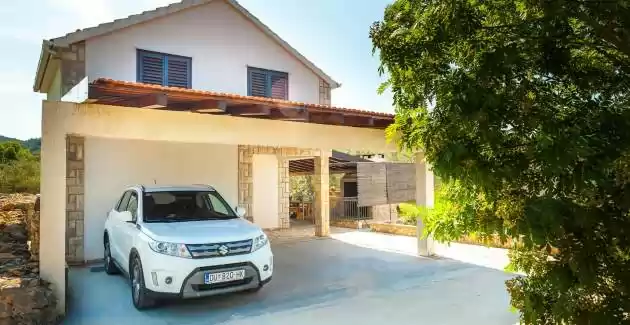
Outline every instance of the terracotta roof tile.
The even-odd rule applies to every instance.
[[[291,106],[304,107],[308,109],[313,109],[317,111],[328,112],[352,113],[364,116],[378,117],[388,119],[394,119],[394,114],[370,111],[364,110],[307,103],[263,97],[247,96],[236,94],[220,92],[191,89],[184,88],[163,86],[159,85],[115,80],[106,78],[100,78],[91,83],[95,85],[112,86],[119,86],[140,89],[145,89],[158,90],[164,92],[196,95],[209,96],[224,99],[243,100],[257,103],[258,104],[271,104]]]

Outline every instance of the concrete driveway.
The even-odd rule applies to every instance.
[[[511,325],[517,323],[517,315],[509,311],[509,299],[503,282],[513,276],[501,271],[446,259],[426,259],[395,252],[388,248],[378,249],[355,245],[349,240],[336,240],[332,239],[316,239],[287,243],[273,244],[275,259],[274,280],[257,294],[237,294],[171,303],[146,312],[138,312],[132,306],[129,286],[121,276],[108,276],[103,272],[95,272],[89,268],[73,269],[70,274],[71,298],[69,302],[69,315],[63,324],[71,325],[80,324],[152,325],[175,324],[229,324],[233,325],[254,324],[362,324],[422,324]],[[369,233],[360,235],[363,241],[373,234],[376,243],[382,235]]]

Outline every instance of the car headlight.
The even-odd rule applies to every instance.
[[[261,248],[265,246],[268,242],[268,238],[267,237],[264,233],[254,238],[253,241],[252,252],[256,251]]]
[[[174,243],[162,242],[151,240],[149,243],[150,248],[154,251],[161,254],[186,258],[191,258],[191,255],[187,248],[185,244],[178,244]]]

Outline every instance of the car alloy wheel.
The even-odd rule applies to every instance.
[[[140,305],[141,283],[141,278],[140,267],[137,261],[135,263],[134,261],[132,280],[132,288],[133,298],[136,305]]]
[[[139,257],[135,256],[132,261],[130,276],[132,293],[132,298],[134,306],[139,310],[147,309],[154,306],[155,300],[150,297],[145,286],[143,274],[142,265]]]
[[[111,250],[109,242],[106,241],[104,245],[104,269],[106,273],[110,275],[117,274],[118,272],[117,266],[116,266],[112,257],[111,256]]]

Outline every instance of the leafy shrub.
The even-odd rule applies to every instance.
[[[398,205],[399,213],[399,218],[404,224],[411,225],[416,225],[418,218],[423,219],[426,215],[428,211],[426,208],[418,206],[411,202],[406,203],[402,203]]]
[[[40,185],[40,164],[39,160],[20,144],[15,142],[0,143],[0,192],[5,193],[21,192],[34,193],[38,193]]]

